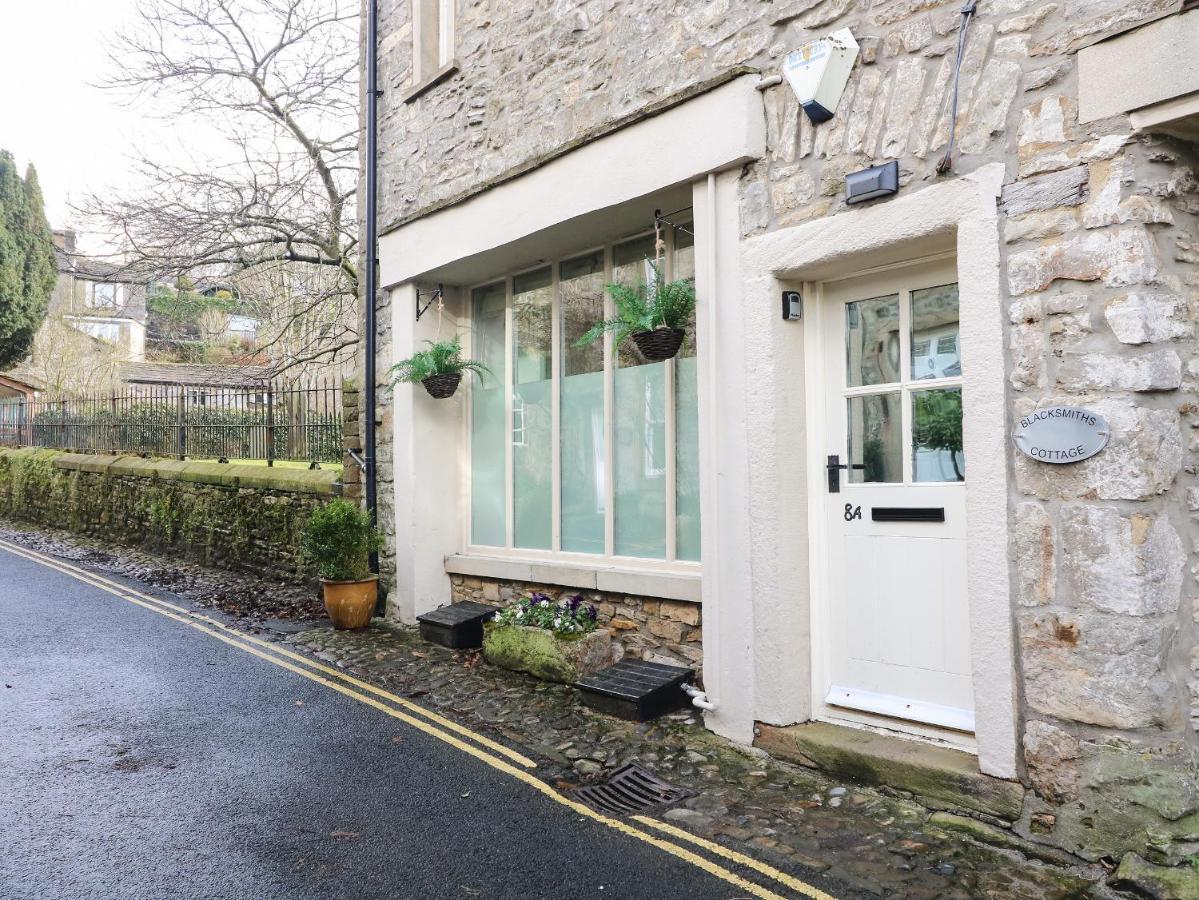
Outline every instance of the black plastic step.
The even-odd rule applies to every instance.
[[[499,611],[498,607],[474,601],[459,601],[416,617],[420,627],[421,636],[424,640],[453,649],[476,648],[483,644],[483,624],[492,618]]]
[[[694,681],[694,669],[627,658],[574,684],[581,692],[586,705],[616,717],[636,721],[644,721],[685,708],[690,704],[690,697],[682,690],[682,685]]]

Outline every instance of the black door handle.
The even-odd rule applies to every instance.
[[[842,464],[838,455],[828,455],[826,467],[828,475],[828,489],[830,493],[840,493],[840,473],[842,469],[865,470],[864,464]]]

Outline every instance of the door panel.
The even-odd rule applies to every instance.
[[[828,457],[842,466],[837,491],[824,484],[827,559],[824,645],[823,700],[830,716],[885,715],[900,729],[906,722],[970,732],[974,729],[965,547],[966,461],[962,454],[961,357],[958,336],[958,302],[953,263],[931,263],[825,286],[821,309],[825,392],[825,440]]]

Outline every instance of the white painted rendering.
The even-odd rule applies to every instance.
[[[459,510],[466,501],[461,493],[465,455],[464,427],[467,392],[460,390],[452,399],[435,400],[419,385],[401,385],[390,397],[394,446],[394,484],[380,488],[393,491],[396,523],[396,558],[395,589],[389,597],[394,612],[403,622],[412,623],[416,616],[445,604],[450,592],[443,560],[460,548]],[[405,285],[390,292],[392,344],[397,360],[439,337],[447,337],[459,327],[452,299],[440,317],[436,308],[415,322],[415,286]]]
[[[806,564],[828,552],[820,537],[824,508],[794,484],[800,471],[813,486],[825,477],[823,449],[806,430],[790,398],[803,396],[814,409],[824,387],[795,373],[800,359],[819,359],[820,336],[810,321],[785,323],[777,313],[780,289],[799,286],[813,298],[820,282],[947,251],[956,251],[962,302],[962,354],[973,361],[963,383],[963,402],[970,411],[964,426],[964,449],[971,466],[971,488],[967,497],[971,655],[979,764],[983,773],[1006,778],[1015,777],[1017,753],[1014,654],[1008,568],[1008,489],[1002,301],[996,203],[1005,168],[995,163],[962,177],[882,203],[748,239],[741,244],[742,303],[751,385],[745,406],[751,444],[743,459],[728,468],[751,470],[753,619],[755,634],[783,635],[772,643],[756,639],[752,655],[735,663],[754,673],[760,689],[754,703],[758,719],[775,724],[790,724],[813,716],[811,660],[805,647],[819,647],[819,641],[806,641],[808,627],[819,629],[809,598],[824,589],[820,566]],[[726,347],[722,367],[734,366],[735,345]],[[779,352],[784,341],[794,348],[791,354]]]
[[[550,229],[561,229],[574,219],[678,185],[686,185],[698,177],[761,157],[765,149],[765,123],[756,76],[744,76],[670,109],[594,141],[521,176],[464,201],[411,222],[380,237],[381,285],[390,287],[422,277],[453,262],[476,257]],[[555,238],[545,234],[537,239],[545,247]],[[508,270],[497,262],[490,275]],[[586,247],[585,233],[574,232],[584,239],[573,248]]]
[[[1084,124],[1182,97],[1199,91],[1199,67],[1194,63],[1199,57],[1199,9],[1182,15],[1169,16],[1117,37],[1082,49],[1078,54],[1079,121]]]
[[[756,675],[751,662],[757,649],[751,557],[754,526],[748,459],[752,446],[742,425],[748,383],[743,344],[755,330],[740,301],[738,246],[740,241],[738,171],[711,176],[695,185],[693,205],[696,225],[697,336],[699,360],[699,413],[702,544],[704,686],[715,709],[704,716],[709,729],[744,744],[752,741],[755,716]]]

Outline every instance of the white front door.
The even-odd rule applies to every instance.
[[[966,463],[962,451],[962,369],[956,277],[952,261],[922,264],[824,285],[820,329],[823,345],[825,476],[814,496],[824,495],[827,567],[819,639],[824,641],[818,696],[824,715],[910,730],[948,729],[966,735],[974,731],[974,719],[966,570]]]

